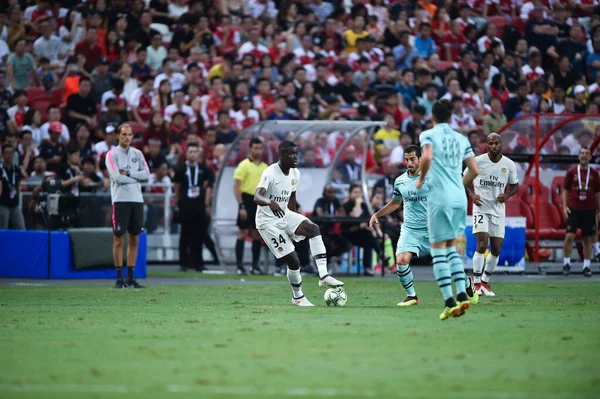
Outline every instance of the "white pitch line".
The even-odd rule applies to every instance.
[[[358,397],[362,398],[371,397],[389,397],[397,395],[390,393],[379,393],[372,391],[362,391],[331,388],[283,388],[279,389],[268,387],[196,385],[167,385],[163,390],[171,394],[188,393],[247,396],[310,397]],[[93,385],[71,384],[0,384],[0,392],[27,392],[42,391],[88,393],[134,393],[157,392],[156,387],[148,388],[133,387],[122,385]],[[502,392],[486,391],[485,395],[486,399],[576,399],[597,398],[597,396],[586,395],[570,392]],[[444,398],[469,399],[481,399],[481,392],[466,391],[462,392],[447,391],[443,393]],[[413,392],[409,395],[415,399],[430,399],[432,394]]]

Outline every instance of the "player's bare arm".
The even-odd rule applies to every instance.
[[[470,157],[465,160],[468,169],[464,175],[463,179],[463,183],[465,187],[470,187],[475,179],[479,173],[479,169],[475,159],[475,157]]]
[[[478,206],[481,206],[482,204],[481,197],[478,195],[476,195],[473,189],[472,185],[467,185],[469,186],[465,186],[465,188],[469,197],[472,198],[474,204]]]
[[[297,204],[296,197],[296,193],[295,191],[291,193],[290,198],[288,204],[288,209],[294,212],[297,212]]]
[[[433,158],[433,150],[431,144],[427,144],[422,148],[422,152],[420,160],[420,166],[421,170],[419,178],[415,184],[415,187],[420,190],[422,187],[425,180],[426,175],[431,165]]]
[[[265,197],[266,191],[265,187],[258,187],[255,193],[254,201],[257,205],[262,206],[268,206],[276,217],[283,218],[285,215],[284,211],[280,207],[276,202],[269,199]]]
[[[380,210],[373,214],[369,222],[369,228],[371,231],[375,231],[373,224],[379,224],[379,218],[386,216],[396,211],[401,206],[402,200],[396,200],[392,199]]]
[[[508,199],[516,194],[518,190],[518,183],[516,184],[510,184],[507,192],[502,194],[498,195],[497,200],[501,203],[505,203]]]

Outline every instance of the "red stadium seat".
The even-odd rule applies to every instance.
[[[63,88],[54,88],[51,92],[51,98],[53,103],[57,105],[61,105],[61,104],[65,103],[65,89]]]
[[[552,203],[556,206],[559,211],[559,214],[561,218],[561,223],[560,227],[563,228],[566,226],[566,218],[563,209],[562,196],[564,181],[564,176],[556,176],[552,181],[552,194],[551,192]]]
[[[526,192],[523,198],[524,202],[532,205],[532,214],[535,219],[536,212],[539,212],[539,217],[540,239],[560,239],[564,238],[564,232],[560,230],[561,220],[559,212],[556,206],[549,201],[551,189],[541,184],[539,188],[540,199],[539,204],[539,208],[535,208],[535,178],[531,177],[526,177],[524,184]],[[526,234],[528,239],[533,239],[535,236],[535,229],[528,229]]]
[[[506,17],[502,16],[492,16],[488,17],[489,24],[490,23],[491,23],[495,24],[497,28],[497,32],[496,36],[500,38],[502,38],[504,34],[504,30],[506,26],[510,24],[510,22]]]
[[[25,89],[26,92],[28,96],[28,102],[30,105],[37,101],[38,100],[50,100],[51,98],[48,94],[44,88],[32,87],[30,87]]]

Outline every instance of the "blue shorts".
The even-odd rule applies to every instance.
[[[429,237],[427,229],[412,229],[403,226],[400,235],[397,245],[396,254],[408,252],[412,253],[419,257],[430,254],[430,248]]]
[[[437,243],[449,240],[455,239],[464,233],[466,225],[467,210],[466,206],[450,207],[443,205],[439,205],[428,203],[428,223],[429,239],[430,243]]]

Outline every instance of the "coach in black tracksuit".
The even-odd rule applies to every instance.
[[[182,270],[192,267],[198,271],[204,270],[204,261],[202,256],[203,244],[208,234],[207,218],[210,214],[211,199],[214,176],[213,171],[203,163],[197,162],[203,157],[201,153],[203,151],[195,142],[187,145],[186,156],[187,162],[176,170],[174,182],[175,193],[178,199],[179,215],[181,227],[179,250],[180,261]]]

